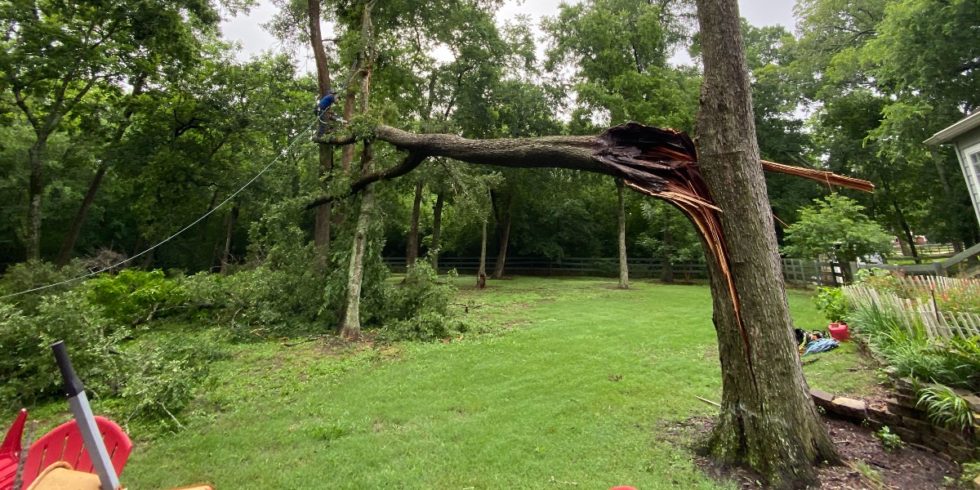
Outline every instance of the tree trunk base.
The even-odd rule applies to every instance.
[[[771,417],[767,420],[758,420],[746,410],[723,410],[704,450],[705,454],[723,465],[745,465],[763,476],[768,483],[767,488],[782,489],[806,488],[818,483],[816,464],[841,464],[832,443],[828,440],[829,448],[820,444],[821,437],[810,438],[809,444],[800,440],[802,434],[814,432],[781,426],[777,417]],[[801,454],[801,448],[807,448],[806,454]],[[805,460],[807,464],[797,464]]]

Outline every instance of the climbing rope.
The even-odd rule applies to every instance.
[[[102,273],[119,267],[140,257],[167,243],[191,228],[215,212],[230,201],[256,181],[284,156],[288,154],[299,141],[316,125],[316,120],[296,135],[290,143],[256,174],[222,201],[189,224],[157,243],[130,257],[113,264],[82,275],[61,281],[0,296],[1,300],[51,288],[76,282]]]

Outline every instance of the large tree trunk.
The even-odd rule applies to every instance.
[[[668,251],[672,250],[674,241],[670,218],[665,212],[664,217],[664,225],[662,238],[663,248],[664,250]],[[673,258],[668,255],[663,258],[663,265],[661,273],[661,280],[666,283],[674,283],[674,275]]]
[[[902,209],[890,188],[888,180],[884,179],[883,182],[884,189],[890,203],[894,209],[899,226],[902,231],[902,236],[905,240],[910,254],[916,264],[920,264],[921,260],[915,243],[915,239],[914,235]]]
[[[226,220],[226,226],[224,246],[220,266],[220,271],[222,274],[226,274],[231,260],[231,248],[235,229],[240,211],[240,205],[236,202],[233,206]]]
[[[95,199],[95,197],[108,170],[109,164],[107,160],[103,159],[97,168],[96,172],[91,181],[86,193],[67,234],[64,239],[56,261],[57,265],[62,266],[66,265],[70,260],[88,212]]]
[[[796,350],[764,177],[759,161],[750,92],[736,0],[697,0],[704,66],[704,79],[697,122],[701,171],[715,204],[724,211],[718,214],[723,240],[721,254],[707,254],[723,381],[722,409],[709,445],[710,453],[725,463],[746,463],[765,476],[773,488],[796,488],[817,482],[813,465],[821,461],[838,462],[837,454],[811,399]]]
[[[47,134],[38,134],[36,141],[28,150],[28,156],[30,172],[28,191],[28,202],[27,227],[25,235],[27,260],[40,260],[40,247],[42,212],[42,199],[44,186],[43,181],[43,157],[46,147]]]
[[[629,280],[628,263],[626,245],[626,223],[625,206],[624,185],[621,179],[616,179],[616,183],[618,200],[618,246],[619,268],[619,288],[624,289],[629,289]]]
[[[342,337],[349,340],[358,340],[361,335],[360,312],[360,298],[363,280],[364,257],[367,247],[368,235],[373,217],[374,205],[374,191],[369,187],[363,192],[352,248],[348,274],[347,303],[340,331]],[[363,64],[361,68],[361,102],[360,113],[368,113],[369,105],[370,87],[374,45],[371,12],[375,0],[370,0],[363,5],[362,20]],[[368,140],[363,143],[361,159],[361,175],[370,174],[373,163],[373,143]]]
[[[498,197],[496,193],[491,193],[494,212],[496,219],[496,226],[498,241],[498,251],[496,259],[494,271],[492,277],[495,279],[502,279],[504,275],[511,227],[513,198],[511,195],[507,195],[502,199]]]
[[[319,93],[320,97],[331,88],[329,67],[325,49],[323,43],[320,25],[321,18],[320,11],[320,0],[308,0],[307,11],[311,45],[315,60]],[[316,209],[314,229],[314,243],[317,249],[319,264],[324,267],[328,259],[331,235],[332,203],[328,202],[322,204]],[[324,144],[318,146],[319,156],[319,172],[321,179],[332,171],[334,158],[332,146]]]
[[[422,181],[416,182],[413,204],[410,220],[410,226],[407,238],[406,255],[406,267],[412,267],[415,263],[418,257],[419,245],[419,225],[421,210],[421,204],[424,186]]]
[[[433,229],[432,233],[431,246],[428,253],[433,268],[438,274],[439,268],[439,259],[441,243],[441,228],[442,214],[445,198],[444,193],[440,192],[437,195],[433,210]]]
[[[368,236],[374,209],[374,196],[373,189],[369,188],[363,192],[353,241],[348,273],[347,301],[340,332],[341,336],[348,340],[358,340],[361,335],[360,310],[360,298],[363,281],[364,259],[367,246]]]
[[[481,224],[481,245],[478,270],[477,275],[476,285],[479,290],[485,288],[486,278],[487,237],[487,233],[488,219],[484,219]]]
[[[944,161],[941,153],[938,148],[934,146],[930,146],[929,151],[933,162],[936,169],[938,178],[941,184],[943,191],[944,202],[946,206],[953,206],[956,201],[954,193],[947,177]],[[954,254],[958,254],[964,250],[964,242],[960,239],[951,239]]]

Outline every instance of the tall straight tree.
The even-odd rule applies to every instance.
[[[373,190],[368,185],[361,198],[360,208],[355,228],[349,265],[346,308],[340,330],[341,336],[346,339],[357,340],[361,334],[360,309],[360,299],[364,268],[364,256],[366,252],[369,232],[374,213],[375,201]],[[371,77],[375,55],[374,34],[372,20],[372,11],[376,0],[366,0],[362,5],[360,40],[361,44],[360,61],[360,112],[365,115],[369,109]],[[371,174],[373,163],[373,149],[371,141],[367,140],[363,142],[361,158],[361,175]]]
[[[320,0],[308,0],[307,12],[309,31],[309,37],[314,56],[317,73],[318,90],[318,96],[324,96],[331,88],[330,70],[321,32],[321,17]],[[314,229],[314,243],[318,251],[318,256],[321,263],[326,263],[328,255],[331,236],[331,203],[327,202],[316,209]],[[321,177],[329,175],[333,168],[334,153],[332,145],[318,145],[319,171]]]
[[[624,188],[625,186],[621,179],[616,179],[617,194],[618,202],[617,208],[618,234],[617,245],[618,251],[619,273],[619,288],[624,289],[629,289],[629,278],[627,254],[626,243],[626,218]]]
[[[770,207],[756,139],[750,85],[740,29],[737,0],[697,0],[703,56],[704,74],[697,124],[701,170],[715,203],[723,210],[720,219],[733,284],[728,283],[716,257],[708,256],[714,305],[713,318],[718,338],[723,380],[723,395],[720,419],[710,443],[710,453],[728,463],[746,463],[767,477],[773,488],[797,488],[816,482],[814,463],[839,459],[810,397],[796,351]]]

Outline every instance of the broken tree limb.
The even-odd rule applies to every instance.
[[[367,184],[401,176],[418,166],[425,157],[441,156],[469,163],[517,168],[563,168],[599,173],[621,178],[632,188],[646,194],[686,202],[694,206],[713,206],[710,201],[694,196],[706,194],[706,188],[694,189],[690,183],[691,172],[697,172],[697,153],[692,140],[684,133],[627,122],[596,136],[554,136],[531,138],[469,139],[449,134],[419,134],[384,125],[376,126],[373,138],[389,143],[411,155],[401,165],[363,177],[352,184],[350,194],[355,194]],[[824,171],[792,166],[761,160],[764,171],[793,175],[829,185],[870,192],[875,188],[871,182]],[[350,134],[339,134],[317,139],[318,143],[339,145],[354,143],[355,137]],[[321,197],[310,203],[308,209],[339,197]]]
[[[762,168],[768,172],[781,173],[796,176],[823,183],[829,187],[834,186],[852,189],[870,193],[874,191],[874,184],[869,181],[861,179],[839,175],[832,172],[787,165],[779,163],[761,160]]]
[[[327,196],[318,198],[307,205],[305,209],[311,209],[328,202],[359,193],[369,184],[380,181],[393,179],[405,175],[419,166],[427,156],[416,153],[409,153],[400,164],[390,168],[381,171],[373,172],[360,178],[351,185],[349,193],[343,196]]]

